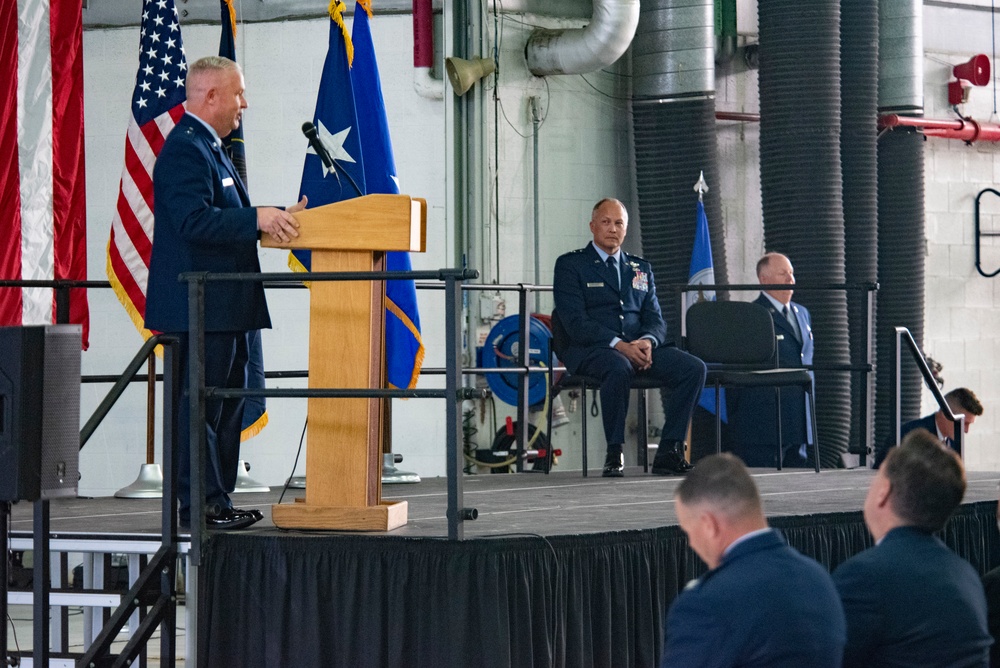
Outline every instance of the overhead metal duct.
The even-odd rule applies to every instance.
[[[845,277],[847,284],[875,283],[878,275],[878,238],[876,221],[878,217],[877,127],[871,122],[877,113],[878,80],[871,76],[878,66],[878,6],[868,0],[840,0],[841,18],[840,44],[841,62],[841,136],[840,140],[843,186]],[[851,291],[847,296],[851,366],[859,366],[868,363],[868,293]],[[869,379],[863,374],[853,373],[851,377],[851,405],[857,409],[874,406],[874,387],[869,388]],[[851,422],[850,444],[852,452],[862,452],[872,431],[872,424],[861,424],[857,415]]]
[[[879,34],[878,89],[878,106],[881,113],[896,112],[909,115],[923,115],[923,21],[922,16],[923,0],[879,0],[878,7]]]
[[[840,143],[840,0],[770,0],[758,4],[760,38],[761,188],[766,250],[785,253],[793,262],[800,283],[818,285],[844,283],[844,231]],[[847,452],[851,419],[850,380],[848,372],[816,370],[817,417],[822,465],[839,466],[841,453]],[[795,297],[810,309],[815,340],[814,363],[819,367],[848,364],[849,354],[846,295],[840,291],[798,292]]]
[[[726,261],[715,134],[713,0],[643,0],[632,53],[633,101],[632,108],[636,179],[643,255],[651,263],[659,285],[687,282],[695,231],[697,196],[692,188],[703,170],[710,189],[704,199],[710,230],[716,282],[727,283]],[[674,294],[662,290],[660,297],[670,337],[679,338],[679,316]]]
[[[639,15],[639,0],[594,0],[592,18],[588,25],[579,29],[537,29],[531,35],[525,49],[528,68],[536,76],[559,74],[580,74],[594,71],[608,66],[617,61],[627,50],[635,33]]]
[[[893,373],[893,327],[907,326],[918,346],[923,347],[925,274],[924,139],[916,130],[897,129],[882,136],[878,143],[878,271],[880,289],[877,311],[877,356],[882,362],[876,377],[875,443],[880,444],[892,439]],[[907,116],[923,116],[923,75],[922,0],[879,0],[879,113],[897,112]],[[903,421],[918,417],[921,403],[921,376],[915,364],[906,360],[901,369],[899,410]]]

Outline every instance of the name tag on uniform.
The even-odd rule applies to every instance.
[[[231,177],[225,177],[227,178],[223,178],[222,183],[223,187],[229,187],[234,185],[234,179]]]
[[[639,270],[635,270],[632,282],[632,288],[646,293],[649,289],[648,276],[645,272]]]
[[[589,282],[585,285],[589,288],[599,288],[604,287],[605,283],[603,282]]]
[[[781,341],[783,341],[785,337],[781,334],[777,334],[779,335],[776,335],[776,340]]]

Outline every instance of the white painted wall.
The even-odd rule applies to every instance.
[[[1000,277],[984,278],[975,269],[974,199],[983,188],[1000,189],[1000,144],[985,142],[968,145],[961,141],[931,138],[925,143],[926,277],[925,352],[944,365],[945,391],[962,385],[974,390],[986,409],[971,428],[966,441],[966,466],[973,470],[1000,470],[1000,445],[996,442],[1000,429],[1000,377],[996,367],[1000,354]],[[947,82],[952,79],[952,67],[979,53],[991,54],[990,12],[925,7],[925,115],[930,118],[955,118],[947,103]],[[1000,122],[995,112],[994,87],[972,88],[968,104],[962,106],[962,113],[979,121]],[[1000,232],[1000,198],[986,195],[984,202],[983,231]],[[1000,268],[1000,247],[996,238],[982,241],[982,266],[987,273]],[[925,389],[923,400],[924,414],[937,410],[932,395]]]

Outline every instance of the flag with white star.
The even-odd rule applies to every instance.
[[[145,297],[153,232],[153,167],[167,135],[184,113],[186,64],[177,12],[173,0],[144,0],[142,8],[139,48],[139,64],[130,106],[131,112],[126,134],[124,167],[108,247],[107,270],[108,277],[119,299],[144,337],[148,338],[151,333],[144,329]]]
[[[361,143],[363,148],[366,186],[369,193],[399,194],[399,186],[370,23],[370,9],[361,2],[357,2],[352,30],[355,58],[351,72]],[[417,384],[425,354],[414,282],[410,280],[386,281],[385,348],[387,381],[391,388],[413,388]],[[409,252],[387,252],[385,268],[389,271],[408,271],[412,269]]]
[[[332,5],[328,50],[322,73],[313,121],[320,138],[335,162],[350,178],[336,169],[328,170],[310,145],[306,152],[299,196],[307,195],[310,208],[337,202],[366,194],[364,166],[356,113],[355,100],[350,71],[353,50],[343,22],[344,2],[338,0]],[[293,250],[288,262],[294,270],[310,269],[310,252]]]

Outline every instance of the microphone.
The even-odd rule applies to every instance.
[[[330,170],[334,170],[334,163],[320,137],[315,126],[312,122],[306,121],[302,126],[302,131],[308,140],[310,145],[320,158],[326,168]]]
[[[308,140],[311,147],[320,158],[327,170],[332,171],[340,184],[338,171],[346,177],[358,196],[364,196],[365,194],[348,172],[342,166],[332,159],[315,126],[312,122],[306,121],[302,126],[302,131]]]

